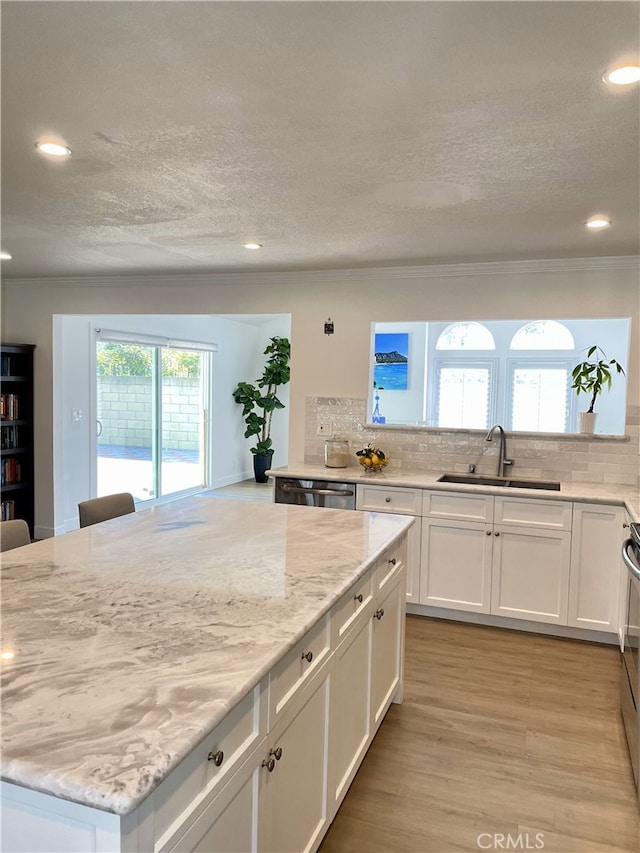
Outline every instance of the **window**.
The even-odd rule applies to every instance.
[[[124,491],[130,491],[139,502],[202,489],[206,483],[205,449],[207,445],[204,414],[206,410],[210,352],[155,344],[150,337],[140,336],[140,343],[116,340],[117,334],[101,333],[96,345],[96,388],[98,435],[96,448],[97,496]]]
[[[510,362],[509,381],[511,396],[509,410],[508,429],[525,431],[564,432],[569,431],[571,408],[569,400],[569,391],[571,368],[570,364],[555,364],[547,363],[541,366],[516,361]]]
[[[574,339],[570,331],[562,323],[552,320],[544,320],[529,323],[518,330],[512,339],[510,348],[514,350],[574,350],[575,346]]]
[[[495,349],[494,339],[490,331],[482,324],[475,322],[457,323],[450,326],[441,333],[436,344],[436,350],[486,350]]]
[[[437,399],[436,426],[446,428],[474,428],[480,429],[488,427],[492,382],[493,366],[490,362],[485,363],[442,360],[438,362],[436,370],[437,378]]]
[[[610,357],[615,358],[627,369],[631,320],[627,317],[605,318],[495,320],[443,322],[387,321],[372,324],[372,341],[378,332],[408,333],[411,341],[409,364],[411,379],[405,391],[392,388],[380,390],[380,412],[384,414],[387,425],[482,429],[498,422],[509,430],[577,433],[579,412],[587,401],[571,390],[571,372],[574,366],[585,359],[588,349],[596,343]],[[625,429],[627,377],[617,376],[598,404],[598,431],[603,434],[622,435]],[[373,411],[373,369],[369,391],[369,412]]]

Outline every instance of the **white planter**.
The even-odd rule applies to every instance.
[[[595,424],[597,416],[597,412],[579,412],[580,424],[580,433],[589,434],[593,434],[595,430]]]

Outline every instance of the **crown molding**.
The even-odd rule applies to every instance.
[[[112,287],[159,286],[259,285],[282,284],[343,284],[347,282],[371,282],[376,280],[508,275],[519,274],[537,274],[580,271],[631,270],[640,273],[640,255],[587,258],[525,260],[489,262],[317,270],[245,272],[179,273],[166,273],[131,275],[47,277],[4,279],[5,284],[25,286],[43,285],[52,286]]]

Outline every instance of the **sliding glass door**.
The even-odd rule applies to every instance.
[[[203,488],[206,484],[205,442],[206,380],[209,370],[209,353],[141,344],[102,340],[96,343],[97,454],[97,496],[124,491],[132,492],[136,501],[145,501]]]

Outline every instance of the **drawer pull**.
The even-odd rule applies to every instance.
[[[271,749],[269,753],[269,756],[271,756],[275,757],[275,760],[278,761],[281,759],[283,752],[281,747],[277,747],[276,749]]]
[[[374,613],[374,617],[378,620],[379,620],[383,617],[384,613],[384,609],[382,608],[381,608]]]
[[[363,595],[364,594],[360,593],[354,596],[354,600],[358,601],[360,603],[364,602],[363,601]]]
[[[301,658],[301,659],[305,659],[307,662],[311,662],[313,658],[313,654],[310,650],[306,653],[302,653]]]
[[[261,766],[267,768],[268,772],[273,772],[276,763],[274,758],[270,757],[268,760],[264,759],[261,765]]]
[[[213,761],[216,767],[220,767],[222,765],[224,758],[224,754],[222,750],[215,751],[217,752],[210,751],[208,754],[208,761]]]
[[[392,565],[395,566],[397,561],[395,557],[392,558],[387,561]]]
[[[391,498],[390,497],[386,497],[385,500],[385,502],[389,503],[391,502]]]

